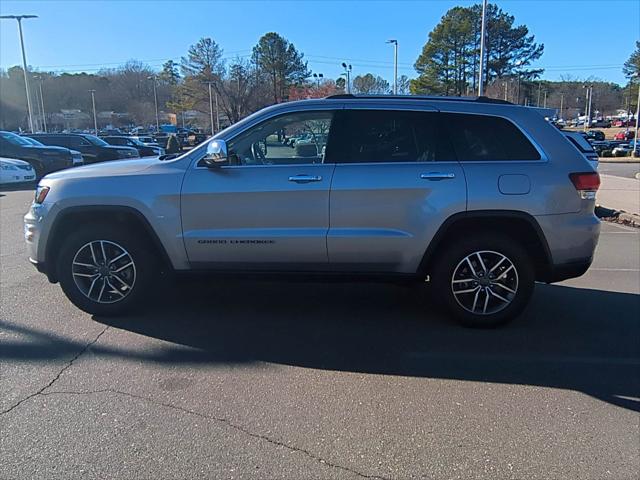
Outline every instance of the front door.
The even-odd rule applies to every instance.
[[[337,120],[334,152],[336,163],[330,198],[331,224],[327,240],[330,264],[334,270],[415,273],[429,243],[442,223],[451,215],[466,210],[466,184],[463,171],[453,152],[437,111],[381,110],[357,109],[343,110]]]
[[[322,268],[328,261],[326,237],[329,226],[329,190],[335,165],[325,162],[328,140],[333,117],[331,110],[292,113],[276,116],[253,126],[227,141],[229,158],[228,164],[214,169],[205,167],[201,161],[196,161],[187,174],[183,185],[181,206],[184,242],[192,268],[259,270],[301,270]]]

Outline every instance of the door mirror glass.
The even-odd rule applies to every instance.
[[[203,159],[204,164],[209,168],[216,168],[227,162],[228,160],[227,146],[225,140],[211,140],[207,146],[206,154]]]

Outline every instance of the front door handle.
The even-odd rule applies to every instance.
[[[430,172],[428,173],[424,173],[420,174],[420,178],[432,181],[437,181],[442,180],[451,179],[455,178],[455,173]]]
[[[299,175],[291,176],[287,179],[291,182],[300,183],[318,182],[322,180],[322,177],[318,175],[308,175],[303,174]]]

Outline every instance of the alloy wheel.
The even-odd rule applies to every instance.
[[[76,253],[72,262],[72,274],[75,284],[83,295],[94,302],[105,304],[121,301],[129,295],[135,285],[136,277],[136,267],[132,257],[126,249],[120,245],[111,241],[103,240],[96,240],[83,245]]]
[[[518,272],[512,261],[504,255],[494,251],[484,250],[471,253],[462,259],[454,270],[451,282],[452,293],[457,303],[468,312],[478,315],[489,315],[497,313],[508,307],[516,296],[518,288]]]

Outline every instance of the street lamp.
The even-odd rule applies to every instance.
[[[37,18],[37,15],[1,15],[0,19],[14,19],[18,22],[19,35],[20,39],[23,64],[23,68],[28,113],[29,125],[31,133],[34,133],[34,128],[32,114],[32,110],[28,78],[26,55],[25,50],[23,36],[22,25],[21,21],[24,19]]]
[[[486,25],[486,18],[487,0],[483,0],[482,7],[481,30],[480,48],[479,67],[478,95],[478,96],[482,96],[484,92],[484,67],[485,59]]]
[[[313,76],[316,80],[318,90],[320,86],[320,79],[324,78],[323,74],[321,73],[313,73]]]
[[[585,122],[583,126],[583,131],[587,131],[588,125],[590,128],[591,113],[592,95],[593,85],[583,85],[583,88],[586,89],[585,108],[585,116],[586,114]]]
[[[156,78],[155,74],[147,77],[147,79],[149,79],[153,81],[154,101],[155,107],[156,127],[156,131],[160,133],[159,123],[158,102],[157,93]]]
[[[386,41],[387,44],[393,44],[394,46],[394,79],[393,90],[394,96],[398,94],[397,84],[398,76],[397,72],[398,60],[398,41],[394,39],[391,39]]]
[[[210,113],[211,131],[213,136],[215,133],[216,124],[219,131],[220,127],[220,122],[218,110],[218,102],[217,91],[215,95],[216,115],[216,122],[214,125],[213,106],[213,97],[211,85],[216,82],[212,81],[205,82],[208,86],[209,99],[210,109]]]
[[[638,97],[635,118],[635,124],[634,143],[634,147],[632,155],[635,157],[638,157],[638,139],[640,110],[640,73],[636,73],[632,76],[638,79]]]
[[[346,75],[347,83],[347,94],[351,94],[350,80],[350,76],[352,69],[352,65],[344,63],[343,61],[342,66],[346,72],[342,75]]]
[[[516,61],[515,65],[517,69],[516,71],[517,75],[517,97],[516,104],[520,105],[520,91],[521,77],[522,71],[520,70],[520,66],[524,63],[520,60]]]
[[[95,89],[94,91],[93,89],[88,91],[91,93],[93,111],[94,127],[94,131],[96,136],[98,135],[97,120],[96,110],[95,101]]]
[[[43,129],[46,134],[47,132],[46,115],[45,110],[43,92],[43,78],[42,76],[38,76],[37,78],[39,85],[40,99],[40,103],[42,115],[42,119]]]

